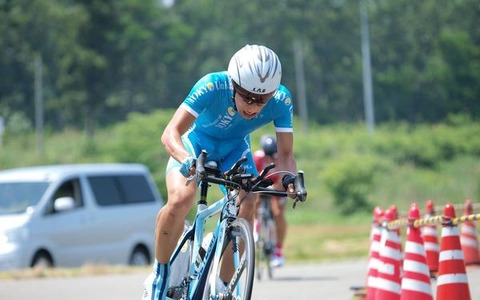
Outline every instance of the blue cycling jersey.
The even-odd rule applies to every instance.
[[[273,121],[276,131],[283,132],[292,132],[292,119],[293,113],[292,98],[288,89],[280,84],[280,86],[272,99],[270,99],[260,113],[254,119],[245,119],[235,110],[235,106],[233,100],[233,86],[229,76],[226,72],[218,72],[206,75],[196,83],[182,105],[185,108],[197,118],[194,124],[195,131],[202,135],[214,137],[218,139],[229,140],[242,139],[247,135],[256,129],[264,125]]]
[[[210,159],[222,162],[221,169],[226,170],[237,160],[244,155],[249,158],[247,170],[257,173],[250,150],[249,134],[258,128],[273,122],[276,132],[293,132],[292,122],[293,114],[292,98],[288,89],[281,84],[277,91],[254,119],[244,119],[236,110],[233,98],[233,86],[230,78],[226,72],[214,72],[206,75],[195,84],[181,106],[197,118],[192,126],[182,138],[188,151],[196,156],[204,149],[209,153]]]

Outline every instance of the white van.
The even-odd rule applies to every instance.
[[[134,265],[149,265],[154,257],[154,232],[156,216],[163,203],[162,199],[147,167],[140,164],[78,164],[76,165],[57,165],[22,168],[0,171],[0,270],[34,267],[40,265],[46,266],[73,267],[88,263]]]

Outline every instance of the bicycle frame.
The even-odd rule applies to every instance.
[[[203,295],[203,290],[201,289],[205,284],[207,279],[207,275],[205,271],[209,269],[211,263],[214,261],[214,270],[220,267],[218,263],[222,250],[224,242],[225,233],[231,221],[236,218],[237,208],[235,204],[236,196],[231,195],[224,186],[220,186],[224,196],[209,206],[201,200],[197,203],[197,211],[194,222],[184,234],[180,242],[172,255],[171,261],[174,261],[184,244],[193,237],[193,245],[190,260],[189,275],[186,284],[188,288],[186,292],[188,299],[201,299]],[[220,213],[222,212],[213,232],[213,236],[205,253],[204,257],[201,257],[201,250],[205,228],[205,223],[207,219]],[[201,192],[201,199],[206,198],[208,187],[208,183],[202,183]],[[238,253],[234,257],[234,263],[237,267],[239,262]],[[209,284],[216,289],[216,281],[212,280]]]

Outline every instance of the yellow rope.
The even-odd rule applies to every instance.
[[[464,222],[471,221],[475,221],[480,220],[480,214],[473,214],[451,219],[444,219],[442,215],[420,219],[413,221],[413,227],[418,228],[422,226],[437,224],[457,225]],[[402,218],[388,222],[386,222],[382,225],[392,230],[396,229],[410,225],[411,221],[406,218]]]

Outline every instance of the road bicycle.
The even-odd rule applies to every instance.
[[[255,262],[256,264],[256,271],[257,279],[261,280],[264,273],[266,272],[269,279],[273,279],[273,268],[271,264],[271,259],[274,253],[276,242],[276,227],[271,208],[271,197],[266,195],[261,195],[257,205],[256,226],[255,252],[256,256]]]
[[[246,173],[242,165],[248,158],[243,157],[235,163],[231,169],[223,173],[219,171],[215,162],[206,161],[208,152],[202,151],[196,161],[196,171],[194,176],[188,180],[187,184],[196,181],[200,187],[200,197],[198,202],[196,215],[192,224],[187,226],[170,259],[171,270],[170,283],[167,293],[167,299],[184,299],[221,300],[225,299],[242,300],[251,298],[254,278],[255,260],[255,251],[253,239],[253,232],[248,221],[237,216],[240,204],[239,193],[242,189],[248,193],[258,193],[281,197],[294,196],[287,192],[269,188],[273,182],[265,176],[270,169],[274,167],[273,164],[264,169],[258,176]],[[307,193],[304,184],[303,172],[299,170],[294,183],[295,188],[294,203],[306,201]],[[225,195],[208,206],[207,199],[208,191],[211,184],[219,185]],[[205,236],[205,220],[219,215],[214,231]],[[229,269],[234,271],[226,278],[222,278],[219,273]]]

